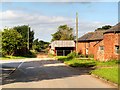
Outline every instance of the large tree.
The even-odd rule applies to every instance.
[[[52,40],[50,41],[59,40],[73,40],[74,38],[73,32],[73,28],[70,27],[66,25],[61,25],[58,27],[58,31],[53,34],[52,35]]]
[[[25,44],[25,47],[27,47],[28,41],[28,34],[29,36],[29,44],[30,48],[29,46],[30,50],[32,48],[32,44],[34,39],[34,31],[29,29],[31,28],[27,25],[22,25],[24,26],[18,26],[14,27],[15,31],[16,29],[18,33],[19,32],[22,36],[24,41],[23,43]]]
[[[15,51],[15,50],[20,49],[21,49],[24,44],[23,42],[22,44],[23,40],[22,35],[15,30],[13,29],[11,29],[7,30],[9,29],[4,29],[4,31],[2,33],[2,50],[3,54],[13,55]]]

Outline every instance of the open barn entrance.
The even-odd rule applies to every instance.
[[[66,56],[70,53],[73,52],[74,48],[75,47],[55,47],[57,57],[58,56]]]

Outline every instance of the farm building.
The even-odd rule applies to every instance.
[[[79,42],[78,45],[78,51],[80,54],[89,55],[94,55],[94,59],[96,60],[105,61],[107,60],[118,59],[116,60],[120,59],[120,52],[119,54],[120,48],[120,23],[118,23],[118,24],[114,26],[108,30],[101,30],[93,32],[88,33],[79,38],[78,41]]]
[[[102,44],[103,34],[105,31],[105,30],[101,30],[101,31],[90,32],[84,35],[78,39],[78,52],[81,54],[87,55],[91,55],[94,54],[95,49],[96,47],[95,46],[99,44],[102,45],[103,43]]]
[[[103,42],[104,40],[104,47],[103,45],[104,49],[104,59],[106,60],[115,59],[120,60],[120,23],[118,23],[118,24],[114,26],[110,29],[104,33]]]
[[[53,41],[50,45],[50,49],[49,53],[50,53],[57,56],[65,56],[74,51],[75,49],[75,44],[74,40],[55,40],[57,41]]]

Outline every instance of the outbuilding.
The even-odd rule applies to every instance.
[[[74,40],[55,40],[57,41],[53,41],[50,45],[50,53],[55,55],[58,56],[65,56],[74,51],[75,49],[75,44]]]

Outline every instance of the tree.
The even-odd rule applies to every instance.
[[[30,50],[32,48],[32,44],[34,39],[34,31],[31,31],[30,28],[28,25],[23,25],[23,26],[17,26],[13,28],[18,31],[17,32],[19,32],[22,35],[24,41],[23,42],[25,46],[23,46],[27,48],[27,44],[28,44],[28,35],[29,35],[29,46],[30,46]],[[29,31],[28,31],[29,30]],[[29,32],[29,33],[28,32]]]
[[[52,40],[50,41],[59,40],[74,40],[73,29],[74,28],[69,27],[66,25],[61,25],[58,27],[58,31],[53,34],[52,35]]]
[[[41,45],[40,47],[38,39],[35,39],[33,43],[33,49],[39,52],[40,50],[41,52]]]
[[[2,33],[2,50],[3,54],[13,55],[15,51],[15,50],[20,49],[22,48],[23,44],[24,43],[20,43],[24,41],[23,40],[22,35],[15,30],[13,29],[11,29],[7,30],[9,29],[4,29],[4,31]]]
[[[111,28],[113,26],[107,25],[103,26],[101,27],[103,28],[98,28],[94,31],[103,30],[107,30]]]
[[[49,45],[49,42],[47,42],[40,40],[40,41],[37,39],[35,39],[33,43],[33,49],[39,52],[42,50],[46,49]]]

